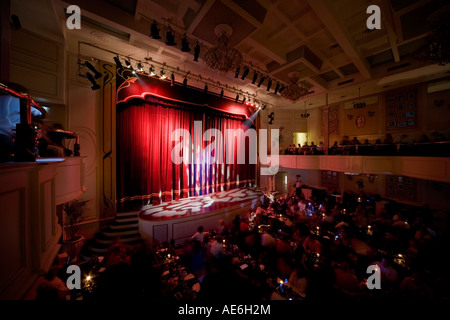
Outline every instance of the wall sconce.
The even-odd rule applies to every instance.
[[[350,121],[351,120],[353,119],[353,115],[352,114],[348,114],[347,117]]]
[[[368,113],[369,117],[373,117],[375,113],[374,111],[368,111]]]

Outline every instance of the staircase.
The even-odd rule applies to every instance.
[[[123,213],[117,213],[114,221],[110,223],[107,227],[96,233],[93,239],[88,240],[87,245],[81,253],[82,256],[101,255],[107,252],[109,246],[118,238],[120,242],[132,245],[136,244],[141,238],[138,227],[138,212],[125,212]]]

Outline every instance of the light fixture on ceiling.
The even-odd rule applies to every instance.
[[[123,69],[123,66],[118,56],[115,56],[113,59],[116,65],[116,68],[119,69]]]
[[[176,46],[175,37],[172,30],[170,26],[166,34],[166,40],[165,44],[169,46]]]
[[[18,16],[13,14],[12,16],[11,14],[11,29],[15,31],[19,30],[22,26],[20,20]]]
[[[208,93],[208,86],[205,82],[204,93]]]
[[[295,75],[291,77],[289,85],[283,90],[281,91],[280,89],[281,95],[281,97],[290,102],[294,103],[299,99],[304,96],[308,95],[308,90],[302,86],[299,82],[298,77]]]
[[[194,49],[194,57],[193,61],[198,62],[198,60],[200,52],[200,46],[198,41],[197,40],[196,47]]]
[[[254,71],[252,82],[252,84],[255,84],[257,79],[258,75],[257,71]]]
[[[301,114],[301,117],[303,118],[307,118],[311,115],[307,112],[306,107],[306,100],[304,103],[304,113]]]
[[[239,99],[239,94],[236,94],[235,102],[237,103]]]
[[[221,24],[215,27],[215,33],[217,37],[217,45],[213,47],[208,49],[203,58],[205,64],[208,68],[221,71],[219,72],[227,73],[235,69],[241,65],[243,59],[242,54],[239,50],[230,47],[230,38],[232,33],[232,29],[229,25]]]
[[[94,78],[97,79],[98,79],[102,77],[102,74],[96,70],[96,68],[90,63],[91,62],[85,61],[85,66],[89,68],[94,74]]]
[[[130,69],[133,69],[130,61],[128,60],[129,59],[125,60],[126,67]]]
[[[242,101],[242,104],[245,104],[246,100],[246,99],[245,95]]]
[[[186,87],[187,86],[187,82],[188,82],[187,76],[185,76],[183,82],[183,86]]]
[[[160,75],[160,79],[165,79],[167,78],[166,74],[164,70],[165,65],[164,63],[162,69],[161,67]]]
[[[158,27],[158,25],[155,19],[151,26],[151,32],[150,36],[154,39],[161,39],[161,37],[159,33],[160,31]]]
[[[270,91],[270,89],[272,85],[272,80],[273,79],[269,78],[266,91]]]
[[[190,52],[191,50],[189,46],[189,42],[186,36],[186,32],[182,40],[182,47],[181,51],[184,52]]]
[[[171,86],[174,86],[175,82],[175,76],[173,71],[171,74]]]
[[[97,83],[92,74],[88,72],[86,75],[87,79],[91,82],[92,86],[91,87],[92,90],[96,90],[100,89],[100,85],[98,84]]]
[[[274,92],[274,94],[277,94],[280,88],[280,84],[281,83],[277,82]]]
[[[139,63],[138,61],[137,68],[138,73],[139,72],[143,72],[144,70],[143,66],[140,61]]]
[[[155,68],[152,64],[149,68],[149,72],[150,76],[154,76],[156,75],[155,70]]]
[[[241,77],[241,80],[244,80],[248,75],[250,71],[249,67],[247,66],[245,66],[244,69],[243,73]]]
[[[222,98],[223,98],[224,93],[224,89],[222,87],[219,97]]]
[[[259,87],[257,88],[261,87],[261,86],[265,80],[267,78],[264,76],[263,75],[260,79],[260,80],[257,86]]]
[[[235,71],[235,78],[238,78],[239,76],[240,70],[240,66],[238,66]]]

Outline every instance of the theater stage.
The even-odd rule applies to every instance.
[[[168,241],[173,238],[176,244],[182,243],[196,232],[198,226],[202,225],[205,231],[215,229],[218,225],[219,219],[223,219],[229,225],[235,216],[245,214],[256,205],[258,200],[262,198],[263,192],[255,188],[236,188],[236,189],[176,200],[155,205],[150,205],[143,208],[139,213],[138,225],[141,236],[152,243]]]

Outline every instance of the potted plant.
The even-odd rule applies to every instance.
[[[79,228],[78,224],[83,220],[82,216],[86,205],[88,200],[75,199],[71,201],[64,204],[63,209],[67,219],[65,224],[64,222],[65,228],[64,239],[63,243],[64,249],[71,258],[71,260],[76,260],[81,249],[84,244],[85,240],[83,236],[78,233]]]

